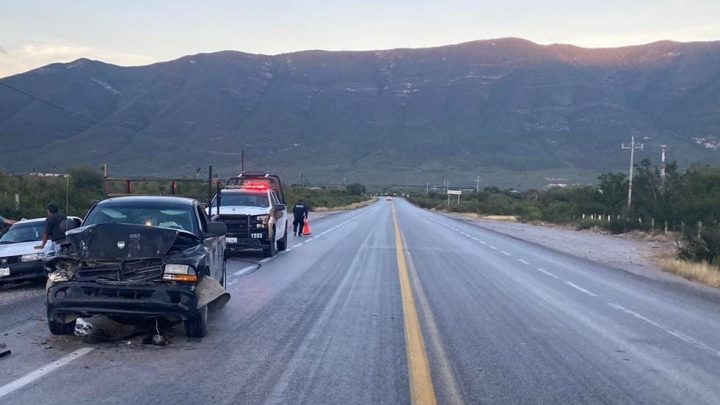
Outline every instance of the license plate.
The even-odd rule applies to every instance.
[[[10,276],[10,268],[0,268],[0,277]]]
[[[261,239],[263,236],[263,234],[261,233],[251,233],[251,238],[256,239]]]
[[[234,244],[237,243],[237,238],[235,237],[227,237],[226,239],[226,243]]]

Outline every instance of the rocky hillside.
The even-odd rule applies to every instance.
[[[627,156],[619,147],[633,135],[644,140],[647,149],[639,154],[657,159],[660,144],[668,144],[670,157],[685,165],[695,162],[720,163],[720,42],[700,43],[660,42],[642,46],[610,49],[586,49],[565,45],[544,46],[513,38],[472,42],[435,48],[356,52],[309,51],[273,56],[255,55],[232,51],[195,55],[142,67],[121,67],[84,59],[66,64],[55,64],[1,80],[0,95],[0,170],[19,172],[31,170],[61,170],[69,165],[110,163],[114,173],[192,175],[198,167],[214,164],[225,176],[239,171],[239,151],[245,150],[251,167],[276,170],[293,183],[302,171],[312,182],[360,181],[369,184],[441,183],[444,176],[454,183],[473,184],[477,175],[487,184],[527,187],[556,182],[591,181],[598,171],[626,168]]]

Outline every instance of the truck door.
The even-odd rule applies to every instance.
[[[208,266],[210,270],[210,276],[218,281],[222,280],[223,274],[223,266],[225,245],[224,236],[218,236],[208,237],[206,234],[210,220],[204,210],[199,207],[196,207],[203,234],[203,243],[208,252]]]

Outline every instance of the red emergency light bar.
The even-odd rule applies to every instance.
[[[243,183],[242,188],[247,190],[258,191],[266,191],[270,188],[268,182],[248,181]]]

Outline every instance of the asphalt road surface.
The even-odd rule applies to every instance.
[[[142,344],[148,330],[108,330],[109,341],[50,336],[45,326],[42,288],[36,287],[12,300],[0,300],[0,339],[13,353],[0,360],[0,403],[23,404],[208,404],[393,404],[397,403],[662,404],[720,403],[720,306],[718,296],[674,283],[651,280],[508,237],[458,220],[421,210],[400,199],[382,201],[362,209],[333,215],[314,222],[312,236],[292,239],[291,248],[268,261],[247,255],[228,262],[230,303],[210,316],[208,337],[188,340],[179,327],[163,332],[171,342],[166,347]],[[0,297],[17,292],[1,290]]]

